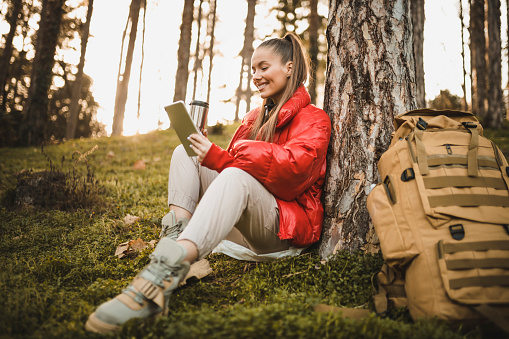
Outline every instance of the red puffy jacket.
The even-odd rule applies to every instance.
[[[280,239],[288,239],[293,246],[305,247],[319,240],[323,221],[323,207],[320,200],[326,169],[326,156],[331,130],[330,119],[324,111],[310,104],[310,97],[304,86],[300,86],[280,110],[273,143],[256,140],[248,140],[251,126],[260,112],[260,108],[256,108],[248,113],[235,133],[226,151],[213,144],[203,160],[201,165],[219,172],[228,167],[237,167],[249,173],[264,185],[275,197],[278,205],[280,217],[280,229],[278,235]]]

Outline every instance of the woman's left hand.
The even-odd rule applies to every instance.
[[[191,147],[197,155],[198,161],[201,163],[205,157],[210,148],[212,144],[205,136],[195,133],[196,134],[191,134],[188,138],[188,139],[191,143]]]

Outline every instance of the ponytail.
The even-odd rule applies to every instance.
[[[305,83],[308,78],[309,72],[309,58],[302,45],[300,38],[295,33],[287,33],[284,38],[275,38],[264,41],[258,48],[271,48],[273,52],[280,56],[282,64],[292,61],[292,70],[285,89],[279,102],[272,108],[270,104],[271,98],[264,99],[262,105],[260,113],[254,123],[251,132],[250,138],[254,140],[257,139],[269,142],[273,142],[279,112],[282,107],[293,95],[298,88]],[[265,113],[267,113],[268,119],[265,123]],[[266,110],[269,112],[264,112]]]

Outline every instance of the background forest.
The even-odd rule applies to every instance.
[[[101,103],[97,103],[93,96],[94,82],[84,71],[86,65],[90,23],[94,21],[92,1],[41,1],[7,0],[1,6],[3,35],[1,42],[0,79],[2,91],[0,95],[1,145],[8,146],[39,144],[43,141],[105,135],[104,124],[98,122],[97,113]],[[503,39],[507,34],[501,31],[502,26],[507,26],[500,10],[508,7],[496,1],[488,7],[483,0],[463,3],[459,1],[452,16],[460,16],[462,26],[463,55],[457,54],[457,62],[464,64],[464,77],[456,81],[463,83],[463,94],[456,98],[446,90],[427,104],[435,107],[461,108],[472,111],[493,127],[500,128],[505,109],[502,91],[502,72]],[[326,21],[328,3],[324,1],[252,1],[247,2],[244,27],[239,27],[244,33],[244,43],[236,47],[241,60],[240,69],[235,72],[230,68],[228,73],[236,73],[236,90],[229,84],[229,93],[220,95],[222,103],[228,103],[236,112],[228,119],[237,120],[258,101],[250,85],[249,59],[254,47],[267,36],[280,36],[286,32],[295,30],[302,37],[308,48],[317,79],[307,85],[313,101],[322,107],[327,54]],[[180,32],[171,32],[171,36],[180,36],[177,57],[172,63],[176,69],[172,95],[168,92],[159,107],[169,102],[169,98],[189,101],[198,96],[214,105],[215,98],[210,96],[218,82],[213,77],[226,77],[224,73],[214,73],[214,56],[221,55],[225,47],[224,38],[217,35],[215,23],[228,20],[218,15],[217,5],[223,13],[228,5],[211,0],[186,0],[174,9],[181,14]],[[159,7],[158,2],[131,1],[125,19],[120,51],[107,50],[108,58],[118,57],[117,86],[114,109],[107,114],[113,118],[112,135],[122,135],[126,106],[137,111],[138,119],[142,118],[140,109],[143,92],[153,92],[155,79],[145,79],[146,84],[142,86],[145,39],[147,10]],[[412,1],[413,34],[418,107],[426,107],[425,98],[423,51],[425,14],[423,1]],[[255,27],[255,22],[271,25],[272,29]],[[160,126],[166,123],[166,117],[158,116]],[[102,15],[95,20],[104,20]],[[163,57],[160,63],[167,63]]]

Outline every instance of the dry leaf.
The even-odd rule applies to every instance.
[[[149,242],[146,242],[139,238],[135,240],[130,240],[130,241],[119,244],[116,249],[115,254],[120,259],[121,259],[131,254],[138,252],[140,252],[149,246],[154,249],[156,242],[157,244],[157,240],[153,240]]]
[[[126,225],[130,225],[135,223],[136,222],[141,219],[141,218],[137,216],[133,216],[129,214],[127,214],[124,218],[123,220]]]
[[[143,161],[145,160],[139,160],[134,163],[133,168],[137,170],[145,170],[146,166],[145,162]]]
[[[109,151],[106,156],[107,159],[111,159],[111,158],[115,157],[115,153],[113,151]]]

